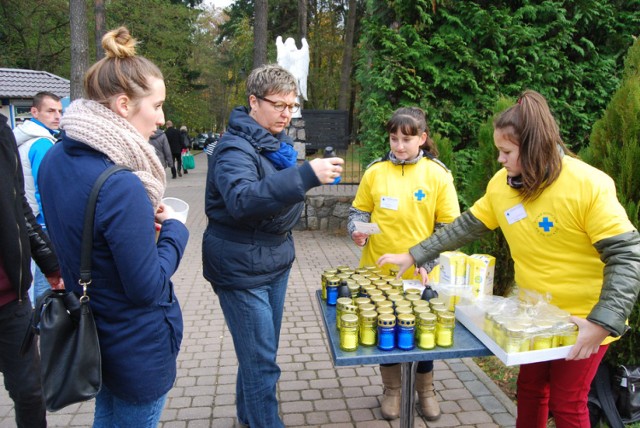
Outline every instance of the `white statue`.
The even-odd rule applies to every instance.
[[[296,79],[298,84],[299,94],[304,100],[308,100],[307,95],[307,80],[310,60],[309,53],[309,46],[305,38],[301,39],[302,49],[297,49],[296,43],[293,38],[289,38],[283,43],[281,35],[276,38],[277,54],[277,63],[284,68],[293,74]],[[297,119],[301,117],[301,110],[291,116]],[[301,102],[298,96],[297,102]]]

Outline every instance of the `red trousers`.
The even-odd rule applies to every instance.
[[[564,359],[521,365],[517,383],[517,413],[516,428],[545,428],[550,411],[554,417],[557,428],[590,428],[589,414],[587,406],[588,392],[599,365],[609,345],[600,346],[599,352],[586,359],[568,361]]]

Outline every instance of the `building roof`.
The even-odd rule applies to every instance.
[[[56,75],[43,71],[20,69],[0,68],[0,97],[7,98],[33,98],[38,92],[45,91],[49,91],[61,97],[65,97],[70,95],[70,81]]]

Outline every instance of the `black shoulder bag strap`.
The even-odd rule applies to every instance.
[[[79,282],[83,287],[83,294],[82,298],[87,299],[87,287],[91,282],[91,254],[93,243],[93,229],[96,203],[98,194],[103,184],[110,175],[122,170],[130,170],[129,168],[119,165],[113,165],[101,173],[94,184],[87,202],[84,221],[81,250],[80,273],[80,278]],[[30,347],[33,341],[34,336],[39,333],[38,325],[39,325],[42,306],[46,293],[50,293],[53,291],[47,291],[44,295],[40,297],[33,313],[31,325],[27,330],[21,346],[20,354],[24,356]]]
[[[80,271],[80,277],[79,282],[83,289],[83,298],[87,297],[87,288],[91,282],[91,256],[93,244],[93,229],[97,198],[101,188],[105,181],[113,174],[122,170],[131,170],[123,165],[114,165],[101,172],[93,186],[86,205],[81,248]]]
[[[603,362],[599,366],[594,380],[595,380],[597,396],[602,409],[611,428],[624,428],[624,424],[618,411],[614,399],[613,395],[610,369],[609,365]]]

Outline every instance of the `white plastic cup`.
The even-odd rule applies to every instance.
[[[162,202],[166,205],[172,208],[175,212],[174,217],[179,220],[183,223],[186,224],[189,208],[189,204],[182,200],[177,198],[170,197],[162,198]]]

